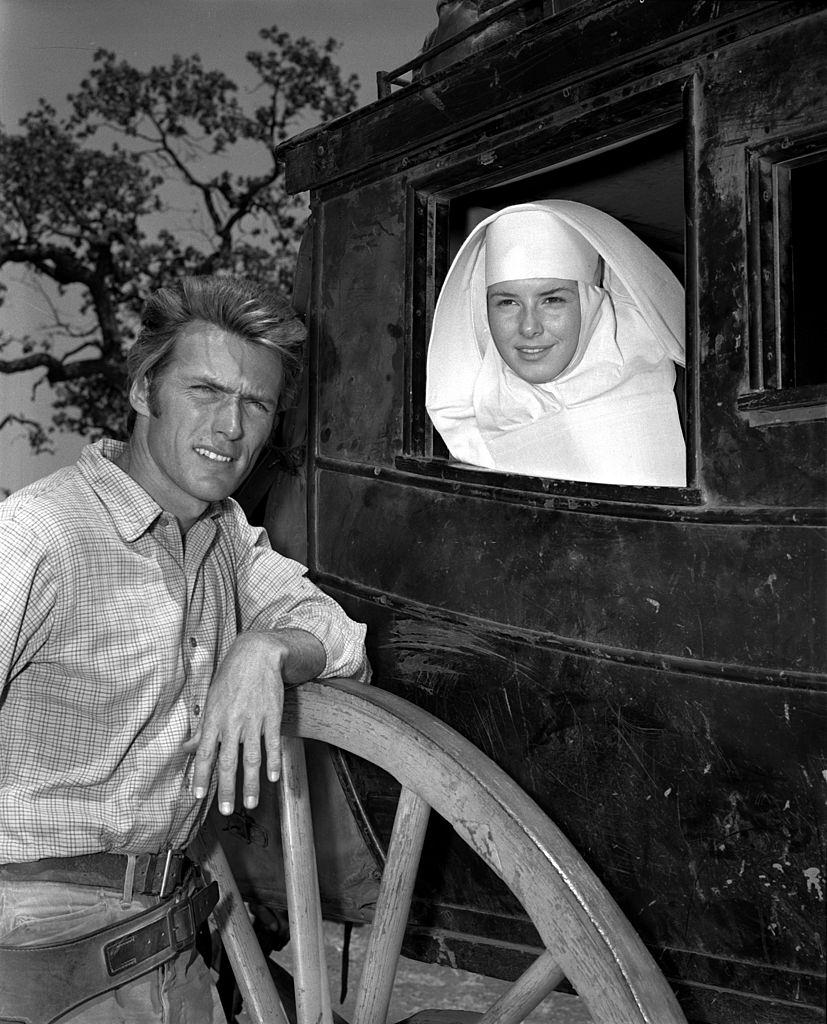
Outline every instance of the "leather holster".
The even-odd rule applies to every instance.
[[[217,882],[213,882],[188,896],[182,890],[167,900],[135,916],[77,939],[49,945],[12,947],[0,945],[0,1024],[50,1024],[75,1007],[99,995],[145,975],[194,945],[196,933],[219,899]]]

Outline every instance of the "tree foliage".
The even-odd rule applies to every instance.
[[[53,422],[43,425],[10,413],[1,422],[25,423],[33,449],[44,450],[54,430],[122,436],[125,428],[124,355],[134,338],[142,304],[148,292],[186,274],[236,273],[267,281],[284,292],[290,288],[293,262],[305,216],[303,201],[287,195],[275,148],[298,129],[335,117],[356,108],[356,76],[345,79],[333,58],[339,44],[331,39],[321,45],[302,37],[294,39],[274,26],[259,33],[268,48],[245,55],[257,83],[242,103],[239,86],[219,70],[206,70],[197,54],[143,72],[107,50],[97,51],[89,75],[68,99],[68,113],[62,116],[44,100],[20,121],[17,133],[0,129],[0,268],[15,264],[29,268],[51,313],[36,337],[0,335],[0,372],[11,374],[40,369],[54,393]]]

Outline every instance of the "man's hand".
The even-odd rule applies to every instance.
[[[236,638],[212,679],[199,730],[184,744],[184,751],[194,755],[193,793],[199,799],[207,794],[214,763],[218,760],[218,803],[221,814],[230,815],[234,806],[239,745],[243,747],[243,800],[245,808],[253,808],[258,804],[262,740],[266,751],[268,777],[272,782],[279,778],[281,754],[280,735],[285,683],[293,684],[313,678],[325,670],[326,656],[319,639],[301,630],[287,629],[279,631],[242,633]]]

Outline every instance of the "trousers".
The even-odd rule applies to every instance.
[[[158,897],[135,894],[130,902],[124,903],[122,891],[63,883],[0,880],[0,944],[11,946],[44,945],[78,937],[123,920],[157,904]],[[211,972],[199,955],[188,967],[191,952],[187,951],[175,959],[148,974],[85,1003],[60,1017],[60,1024],[173,1024],[226,1024]],[[61,984],[58,978],[46,980],[46,984]]]

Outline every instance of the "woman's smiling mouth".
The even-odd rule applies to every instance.
[[[549,346],[533,347],[517,347],[516,350],[523,358],[536,358],[549,352],[554,347],[550,345]]]

